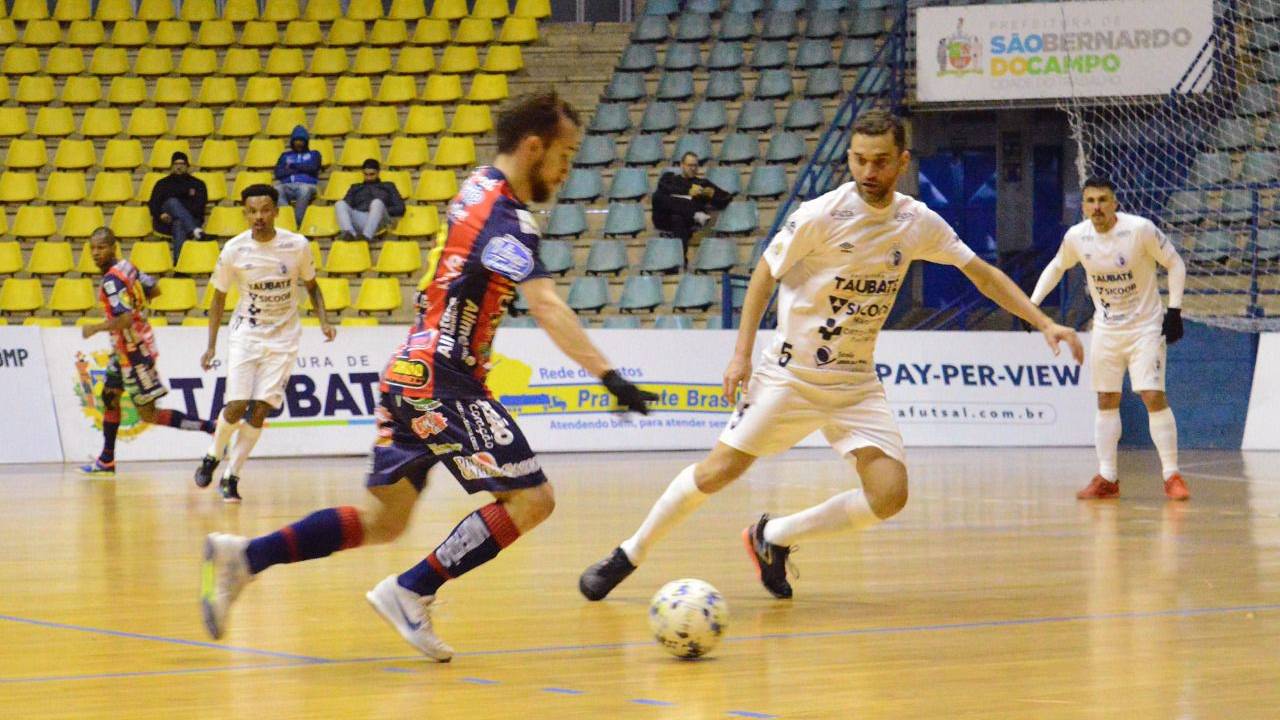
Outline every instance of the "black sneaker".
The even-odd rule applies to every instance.
[[[608,557],[592,565],[585,570],[580,577],[579,588],[583,596],[592,601],[598,601],[604,599],[612,590],[632,573],[637,568],[630,561],[620,546],[614,550]]]
[[[744,529],[743,538],[748,552],[756,566],[761,584],[776,598],[789,600],[792,596],[792,588],[786,578],[786,561],[791,551],[789,547],[768,543],[764,538],[764,529],[769,517],[764,513],[756,523]]]
[[[227,475],[222,478],[220,487],[222,498],[225,503],[240,503],[242,499],[238,492],[238,476],[232,475]]]
[[[211,484],[214,473],[220,462],[218,459],[210,455],[206,455],[202,458],[200,466],[195,472],[194,477],[194,481],[197,487],[204,488]]]

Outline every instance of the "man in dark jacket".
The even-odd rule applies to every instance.
[[[681,239],[687,264],[689,243],[694,232],[705,225],[710,218],[708,211],[725,209],[733,196],[700,176],[700,162],[696,153],[688,152],[682,156],[678,171],[668,171],[663,173],[652,196],[653,209],[652,214],[653,223],[656,228]]]
[[[183,244],[190,236],[199,239],[203,236],[203,225],[208,199],[206,183],[191,175],[188,157],[184,152],[178,151],[171,156],[171,173],[157,182],[153,189],[148,203],[154,229],[160,233],[170,235],[173,257],[176,264]]]
[[[318,187],[318,177],[323,166],[323,159],[320,151],[309,149],[309,134],[301,124],[294,128],[290,137],[290,149],[281,154],[274,169],[275,187],[283,202],[292,203],[297,226],[301,228],[307,207],[316,198]]]
[[[362,165],[364,182],[352,184],[344,198],[335,204],[335,215],[345,239],[354,239],[359,235],[370,241],[383,226],[391,224],[392,218],[402,217],[405,212],[404,201],[393,183],[379,180],[380,164],[376,159],[369,158]]]

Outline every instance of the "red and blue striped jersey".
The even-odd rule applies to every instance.
[[[455,399],[489,397],[485,383],[494,335],[513,297],[517,283],[549,276],[539,257],[540,230],[531,212],[514,195],[505,176],[495,168],[486,166],[475,169],[448,206],[448,236],[432,278],[419,295],[417,321],[382,373],[381,391],[410,397]]]
[[[130,312],[134,313],[132,323],[124,328],[111,333],[114,347],[122,365],[133,365],[139,362],[154,361],[157,355],[152,329],[146,317],[147,294],[157,281],[140,271],[127,260],[120,259],[104,274],[98,295],[108,320]]]

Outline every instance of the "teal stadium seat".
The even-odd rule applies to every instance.
[[[665,154],[662,136],[657,134],[643,134],[633,136],[630,140],[624,160],[625,164],[631,166],[639,165],[648,166],[657,165],[664,160]]]
[[[760,70],[786,67],[790,62],[788,44],[784,41],[767,41],[756,44],[751,58],[750,65],[753,69]]]
[[[752,100],[743,103],[735,122],[736,130],[743,132],[761,132],[772,128],[776,121],[775,103],[770,100]]]
[[[644,14],[648,16],[657,16],[668,17],[680,12],[678,0],[650,0],[645,5]]]
[[[582,206],[573,204],[557,204],[552,209],[544,236],[553,238],[560,237],[578,237],[587,231],[587,223],[585,213]]]
[[[630,37],[632,42],[641,43],[661,43],[667,41],[669,30],[669,24],[666,16],[656,15],[644,15],[638,21]]]
[[[590,248],[586,262],[585,272],[590,275],[618,275],[629,266],[625,241],[613,239],[594,240]]]
[[[702,60],[699,46],[692,44],[679,43],[668,46],[664,56],[663,66],[666,71],[691,71],[701,66]]]
[[[728,41],[720,40],[713,46],[706,60],[707,70],[735,70],[741,68],[745,61],[745,55],[741,41]]]
[[[747,186],[746,195],[750,198],[776,198],[787,192],[787,177],[785,168],[778,165],[757,165],[752,168],[752,172]]]
[[[790,96],[793,91],[792,79],[790,70],[786,68],[763,70],[757,81],[754,93],[755,99],[784,99]],[[811,73],[806,83],[812,82],[813,75],[819,73],[824,69],[818,69]]]
[[[622,72],[633,73],[644,73],[656,68],[658,61],[655,47],[650,44],[640,44],[634,43],[627,46],[620,57],[615,69]]]
[[[840,11],[832,8],[819,8],[810,10],[806,18],[804,37],[809,40],[829,40],[843,34],[843,25],[840,15]],[[826,44],[828,58],[830,58],[830,43]],[[801,66],[797,62],[797,67]]]
[[[685,315],[660,315],[655,318],[654,325],[654,329],[667,330],[685,330],[694,328],[692,318]]]
[[[599,170],[592,168],[573,168],[558,195],[559,200],[569,202],[585,201],[590,202],[600,197],[603,192],[603,182]]]
[[[593,167],[613,164],[616,157],[616,145],[613,138],[609,136],[589,135],[582,139],[578,154],[574,161],[574,165],[582,167]]]
[[[671,158],[673,162],[678,164],[683,156],[688,152],[692,152],[701,160],[705,161],[712,156],[712,148],[709,136],[701,133],[689,133],[681,137],[676,143]]]
[[[633,275],[628,277],[624,285],[619,302],[619,310],[624,313],[649,312],[663,304],[662,285],[661,279],[655,275]]]
[[[673,274],[682,270],[684,266],[684,250],[682,241],[677,237],[655,236],[647,240],[641,263],[640,272],[648,274]]]
[[[639,329],[641,325],[639,318],[633,315],[611,315],[605,317],[602,327],[605,329]]]
[[[714,100],[704,100],[692,109],[687,129],[692,132],[708,132],[715,133],[726,127],[728,123],[726,106],[722,101]]]
[[[712,30],[711,15],[703,13],[694,13],[686,11],[678,16],[674,33],[674,38],[679,42],[687,42],[700,43],[710,39]]]
[[[693,271],[697,273],[716,273],[728,271],[739,263],[737,242],[733,239],[712,236],[702,239],[697,251],[692,267]]]
[[[563,276],[573,268],[574,260],[572,246],[569,241],[554,239],[543,239],[539,245],[539,257],[549,273]]]
[[[705,98],[709,100],[720,100],[731,101],[736,100],[744,95],[744,84],[741,76],[737,70],[717,70],[710,73],[705,92]]]
[[[694,95],[694,82],[692,73],[685,71],[678,72],[668,71],[661,76],[655,96],[659,101],[686,101]]]
[[[765,40],[774,40],[789,41],[798,34],[798,21],[795,12],[775,9],[767,13],[762,20],[761,38]]]
[[[864,66],[870,64],[876,55],[876,48],[873,40],[862,38],[845,38],[838,61],[840,68],[847,68]]]
[[[596,111],[588,128],[588,133],[605,134],[616,134],[625,132],[631,128],[631,120],[629,106],[622,103],[604,103],[597,106]]]
[[[746,41],[751,40],[755,35],[755,21],[753,15],[748,12],[726,12],[721,16],[717,38],[721,41],[729,42]]]
[[[704,311],[708,309],[716,302],[717,296],[716,281],[711,276],[686,273],[680,278],[672,305],[675,310],[683,312],[692,311]]]
[[[608,196],[611,201],[638,200],[648,195],[650,191],[647,173],[643,168],[624,167],[617,170],[611,183]]]
[[[794,65],[797,69],[809,69],[834,65],[834,54],[830,42],[825,39],[810,38],[801,42],[797,49]]]
[[[757,229],[759,224],[757,207],[754,201],[732,201],[719,216],[715,228],[715,233],[732,235],[752,233]]]
[[[758,144],[756,136],[740,132],[726,136],[722,142],[718,162],[722,164],[745,164],[754,163],[758,158]]]
[[[645,216],[643,207],[640,203],[610,202],[603,231],[605,237],[622,236],[636,236],[645,231]]]
[[[645,98],[647,94],[644,75],[639,73],[615,72],[606,88],[603,99],[609,102],[633,102]]]
[[[570,288],[567,303],[577,313],[591,312],[598,313],[612,303],[609,297],[607,280],[600,276],[578,276],[573,282]]]
[[[804,159],[807,153],[805,139],[797,133],[789,132],[774,134],[770,141],[764,158],[769,164],[786,163],[795,163]]]
[[[790,103],[783,121],[783,129],[788,131],[803,130],[813,130],[823,124],[824,118],[822,107],[820,102],[814,99],[799,99]]]
[[[642,133],[667,133],[673,131],[678,125],[678,110],[674,103],[666,101],[655,101],[646,106],[641,118],[640,127]]]
[[[707,179],[721,189],[734,195],[738,194],[742,191],[740,171],[737,168],[716,166],[707,170],[706,175]]]

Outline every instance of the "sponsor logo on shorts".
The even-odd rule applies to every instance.
[[[411,428],[418,437],[425,439],[433,436],[443,431],[449,426],[446,418],[442,413],[431,411],[425,413],[414,418],[410,424]]]
[[[464,480],[478,480],[498,478],[516,478],[529,475],[540,471],[541,467],[536,457],[532,457],[518,462],[499,464],[490,452],[479,452],[468,456],[458,456],[452,459]]]
[[[427,447],[434,455],[445,455],[453,453],[461,452],[462,448],[462,443],[428,443]]]
[[[416,359],[395,359],[385,373],[384,379],[390,385],[414,389],[424,387],[431,381],[431,371],[424,361]]]

